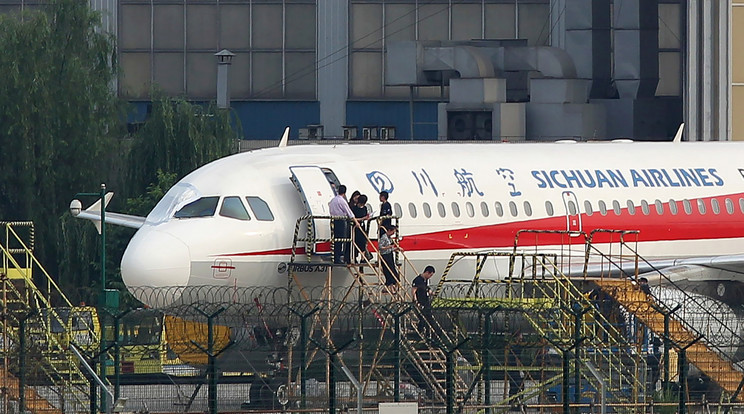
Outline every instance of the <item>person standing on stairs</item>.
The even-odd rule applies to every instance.
[[[354,230],[352,260],[355,263],[363,263],[365,257],[367,257],[367,236],[364,225],[356,227]],[[351,205],[351,209],[354,215],[359,222],[364,223],[370,218],[366,204],[368,199],[366,195],[359,195],[355,204]],[[361,260],[356,259],[358,254],[362,255]]]
[[[433,317],[428,282],[435,272],[435,268],[430,265],[425,267],[424,272],[412,280],[412,293],[416,302],[420,309],[421,318],[419,321],[419,332],[426,336],[430,336],[433,331]]]
[[[393,287],[399,283],[398,274],[394,254],[395,251],[400,251],[399,245],[395,244],[392,238],[398,228],[391,224],[379,238],[378,243],[378,247],[381,259],[379,264],[382,268],[383,273],[385,277],[385,285],[392,294]]]
[[[349,263],[351,250],[349,241],[339,241],[339,239],[350,239],[350,234],[348,224],[349,219],[353,220],[356,227],[359,227],[359,223],[355,217],[345,197],[346,189],[346,185],[340,185],[337,190],[337,194],[329,203],[329,215],[335,217],[332,222],[334,242],[334,264],[342,264]]]

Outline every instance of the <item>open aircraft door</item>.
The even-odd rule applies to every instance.
[[[323,170],[319,167],[315,166],[293,166],[289,168],[292,174],[290,178],[300,194],[308,214],[315,216],[329,216],[329,202],[336,194]],[[330,240],[330,224],[328,220],[312,220],[311,229],[312,238]],[[306,243],[306,248],[315,253],[315,245],[312,243]],[[307,228],[301,228],[300,232],[307,232]]]
[[[562,198],[566,213],[566,220],[567,226],[566,230],[573,236],[578,236],[582,230],[580,206],[576,195],[571,191],[564,191],[562,194]]]

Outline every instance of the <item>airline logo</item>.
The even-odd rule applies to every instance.
[[[538,188],[605,188],[670,187],[720,187],[724,185],[724,181],[715,168],[678,168],[668,169],[662,168],[660,169],[634,169],[622,170],[618,169],[594,170],[532,170],[531,174],[536,181]]]

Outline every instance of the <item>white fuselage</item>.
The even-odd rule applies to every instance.
[[[289,280],[282,264],[289,262],[296,220],[307,213],[303,198],[290,179],[292,166],[316,166],[331,171],[349,190],[367,194],[374,209],[379,211],[378,191],[389,190],[395,216],[400,216],[401,245],[417,269],[431,263],[441,267],[454,251],[506,248],[513,246],[516,232],[523,229],[590,231],[597,229],[640,230],[638,252],[645,257],[683,257],[742,253],[744,233],[744,144],[714,143],[466,144],[293,146],[260,150],[230,156],[201,167],[182,179],[160,202],[130,242],[121,264],[122,275],[127,286],[287,286]],[[215,214],[202,217],[174,218],[173,214],[190,201],[209,196],[219,197]],[[247,206],[249,221],[219,215],[225,197],[237,197]],[[245,197],[260,197],[271,210],[273,220],[258,220]],[[302,274],[308,284],[322,283],[325,274]],[[337,283],[348,284],[342,275],[349,272],[342,268]],[[303,193],[315,190],[303,187]]]

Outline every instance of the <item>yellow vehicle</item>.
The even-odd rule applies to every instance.
[[[121,375],[144,375],[163,374],[182,376],[190,376],[197,375],[199,371],[183,362],[169,344],[166,332],[166,316],[161,312],[150,309],[138,309],[128,313],[121,318],[119,324],[119,362]],[[111,333],[114,327],[107,323],[107,342],[111,343],[113,339]],[[107,375],[114,375],[113,360],[107,370]],[[109,352],[113,355],[114,349]]]

